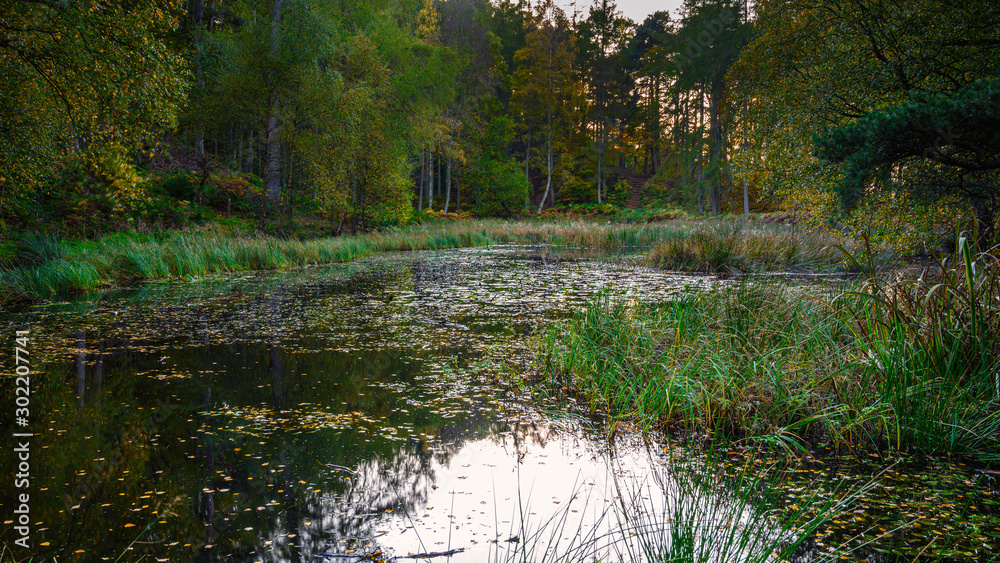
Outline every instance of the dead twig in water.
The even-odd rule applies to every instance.
[[[448,551],[438,552],[423,553],[403,556],[399,556],[400,559],[426,559],[440,557],[451,556],[465,551],[465,548],[459,548],[457,549],[453,549]]]

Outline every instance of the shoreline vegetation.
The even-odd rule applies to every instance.
[[[95,240],[65,241],[53,235],[27,234],[8,249],[7,265],[0,270],[0,303],[34,301],[145,280],[197,277],[217,273],[257,270],[271,270],[345,262],[380,252],[483,246],[496,243],[519,243],[585,247],[601,250],[647,249],[646,265],[658,268],[699,273],[773,271],[842,271],[849,266],[835,246],[846,242],[829,234],[802,232],[788,225],[731,220],[678,220],[656,223],[614,223],[579,220],[531,221],[474,220],[432,223],[357,235],[300,240],[244,233],[219,227],[209,230],[153,234],[113,233]]]
[[[542,522],[523,522],[509,533],[524,539],[508,553],[491,553],[491,560],[586,560],[609,553],[627,559],[703,559],[715,552],[749,561],[794,560],[808,553],[820,561],[840,560],[865,550],[871,542],[885,540],[898,551],[911,548],[891,541],[893,533],[907,538],[913,522],[891,521],[891,528],[852,535],[838,517],[883,502],[866,497],[895,463],[921,453],[938,458],[962,457],[980,466],[996,466],[1000,455],[1000,258],[975,251],[961,238],[955,252],[920,274],[898,270],[896,256],[871,244],[756,220],[680,220],[658,223],[620,223],[577,220],[439,222],[353,236],[296,240],[215,229],[147,235],[117,233],[92,241],[64,241],[50,235],[24,235],[13,257],[22,265],[0,269],[0,302],[13,303],[158,278],[184,278],[245,270],[271,270],[350,261],[380,252],[481,246],[498,243],[546,244],[609,251],[634,249],[643,265],[675,271],[746,274],[714,289],[689,289],[668,303],[615,300],[607,293],[530,337],[525,358],[483,363],[503,372],[507,384],[528,386],[546,395],[575,399],[577,405],[606,419],[609,440],[623,427],[661,434],[704,449],[672,449],[668,485],[698,501],[667,500],[662,508],[643,500],[649,491],[621,491],[622,505],[610,514],[620,531],[602,535],[568,528],[563,514]],[[880,473],[842,487],[794,464],[824,451],[880,460]],[[857,278],[818,291],[765,274],[776,272],[852,272]],[[965,542],[953,540],[937,549],[944,558],[966,553]],[[744,521],[754,525],[701,527],[703,521]],[[546,543],[568,531],[580,539],[572,544]],[[975,523],[957,525],[963,534],[972,533]],[[810,492],[783,496],[786,489]]]
[[[535,339],[534,364],[519,370],[529,383],[578,397],[593,411],[608,415],[610,432],[617,422],[704,440],[772,447],[797,455],[820,449],[883,457],[915,452],[933,455],[959,455],[990,465],[1000,462],[1000,258],[987,254],[975,255],[964,238],[955,254],[918,276],[891,276],[878,269],[869,247],[860,255],[844,252],[862,278],[824,297],[771,279],[748,276],[733,284],[710,290],[696,290],[661,305],[614,301],[604,294],[566,320],[549,327]]]
[[[526,377],[534,383],[582,397],[592,410],[644,429],[659,428],[704,438],[755,442],[801,452],[821,446],[854,452],[916,451],[967,455],[988,463],[1000,461],[1000,260],[989,254],[976,254],[963,238],[956,252],[919,276],[887,268],[899,262],[889,251],[792,226],[736,219],[682,220],[654,223],[622,223],[579,220],[518,221],[484,220],[440,221],[380,232],[309,240],[284,239],[216,228],[210,230],[154,234],[116,233],[91,241],[63,241],[51,235],[22,236],[14,256],[19,266],[0,269],[0,302],[8,304],[163,278],[192,278],[217,273],[291,268],[345,262],[381,252],[482,246],[497,243],[547,244],[610,251],[630,248],[644,265],[673,271],[746,274],[740,280],[713,290],[687,292],[668,304],[618,303],[603,295],[567,320],[548,327],[536,344],[536,365]],[[759,274],[774,272],[860,272],[860,278],[822,296]]]

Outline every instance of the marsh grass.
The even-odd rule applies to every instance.
[[[50,237],[27,237],[24,245],[22,267],[0,270],[0,302],[19,300],[36,300],[139,280],[167,278],[194,278],[214,273],[250,270],[270,270],[348,261],[384,251],[462,247],[488,245],[492,240],[484,230],[471,228],[450,232],[442,228],[418,228],[403,231],[305,241],[220,233],[173,233],[164,237],[111,235],[95,242],[68,245]]]
[[[587,398],[594,408],[638,424],[643,429],[667,425],[689,434],[736,438],[752,435],[788,436],[790,429],[808,430],[815,412],[824,408],[826,398],[815,390],[820,365],[838,365],[843,354],[817,309],[777,282],[756,282],[746,279],[734,286],[707,292],[691,291],[664,305],[652,306],[615,302],[605,293],[567,322],[550,328],[540,343],[540,372],[558,385]]]
[[[837,267],[826,247],[833,239],[804,237],[783,226],[746,224],[740,221],[700,221],[678,220],[665,223],[617,224],[588,221],[530,221],[510,222],[491,220],[440,223],[358,235],[301,241],[229,232],[225,230],[165,233],[156,236],[127,233],[112,234],[95,241],[66,242],[49,235],[27,235],[19,244],[18,267],[0,269],[0,302],[44,299],[138,280],[197,277],[217,273],[251,270],[268,270],[343,262],[381,252],[480,246],[496,243],[521,243],[590,248],[605,251],[640,251],[653,248],[650,263],[658,267],[694,271],[805,267]],[[777,260],[759,258],[767,249],[787,257]],[[784,241],[782,250],[774,251],[776,239]]]
[[[871,250],[866,251],[865,263],[849,255],[865,273],[865,280],[831,299],[814,296],[776,281],[746,278],[736,284],[709,291],[691,291],[666,304],[655,306],[612,301],[605,293],[566,322],[552,326],[537,341],[537,381],[585,398],[593,409],[646,428],[665,427],[687,435],[762,443],[797,451],[823,443],[842,450],[886,452],[914,449],[929,453],[961,453],[996,462],[1000,436],[1000,263],[990,255],[974,256],[963,242],[957,255],[943,261],[937,271],[915,279],[886,280],[875,268]]]
[[[650,266],[668,269],[701,272],[783,270],[828,269],[845,264],[844,255],[836,248],[844,242],[828,233],[799,231],[785,226],[739,221],[701,223],[690,230],[657,243],[647,258]]]
[[[870,248],[860,255],[848,254],[849,259],[865,274],[865,281],[854,291],[845,292],[830,308],[840,313],[858,345],[865,353],[864,360],[868,365],[866,384],[877,391],[888,437],[898,447],[906,442],[927,451],[986,454],[996,462],[1000,457],[995,448],[1000,441],[1000,260],[990,252],[975,255],[966,238],[960,238],[955,254],[941,258],[934,269],[926,269],[916,278],[887,278],[872,264]]]

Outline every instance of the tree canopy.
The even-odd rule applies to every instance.
[[[927,206],[963,205],[974,215],[981,231],[991,238],[996,219],[996,92],[1000,59],[1000,6],[973,0],[758,0],[687,0],[677,13],[655,12],[639,23],[624,17],[613,0],[596,0],[568,14],[551,0],[408,0],[347,2],[290,0],[163,0],[117,3],[94,0],[12,0],[0,8],[0,132],[0,217],[3,229],[32,229],[60,216],[62,228],[88,234],[109,221],[121,225],[169,219],[177,210],[163,197],[186,197],[196,209],[214,188],[256,210],[266,223],[304,211],[328,218],[330,230],[379,228],[431,211],[505,216],[565,204],[624,204],[623,179],[646,184],[646,201],[695,213],[788,209],[816,225],[874,213],[888,199]]]

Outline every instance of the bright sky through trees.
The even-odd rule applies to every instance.
[[[619,9],[624,16],[639,24],[643,22],[649,14],[659,10],[665,10],[670,12],[672,16],[678,16],[677,12],[684,0],[620,0],[616,2]],[[559,0],[558,4],[565,10],[568,16],[572,17],[574,8],[580,12],[580,18],[586,18],[592,2],[587,0]]]

